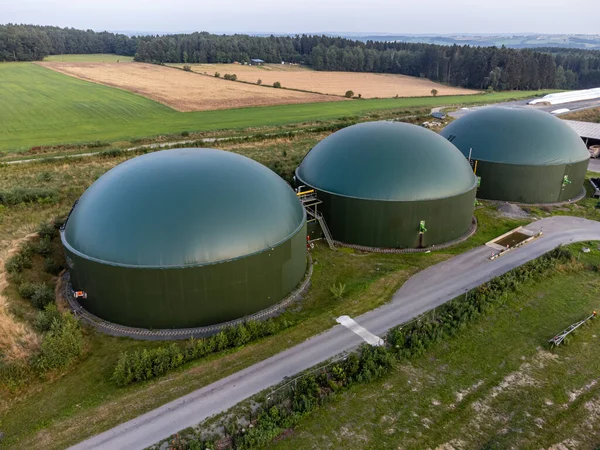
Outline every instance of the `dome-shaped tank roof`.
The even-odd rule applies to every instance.
[[[192,148],[161,151],[137,157],[117,166],[102,176],[83,194],[68,220],[64,237],[65,244],[83,256],[113,264],[141,267],[175,267],[208,264],[249,255],[272,247],[294,235],[304,223],[305,213],[294,192],[285,181],[263,165],[243,156],[220,150]]]
[[[466,159],[454,146],[437,134],[419,126],[397,122],[380,121],[357,124],[337,131],[316,145],[306,156],[296,172],[299,181],[322,191],[344,196],[366,199],[390,201],[413,201],[445,198],[465,193],[474,187],[476,179]]]
[[[444,128],[441,134],[460,149],[466,157],[472,148],[471,158],[479,160],[500,163],[522,165],[555,165],[576,163],[589,158],[589,153],[577,133],[561,120],[549,113],[525,107],[486,107],[461,117]]]

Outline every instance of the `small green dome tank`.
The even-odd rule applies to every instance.
[[[581,193],[589,158],[589,153],[580,136],[561,120],[549,113],[531,108],[533,107],[487,107],[471,112],[449,124],[441,133],[467,157],[471,154],[471,159],[476,164],[477,175],[481,177],[481,185],[478,191],[478,197],[486,199],[510,201],[524,203],[550,203],[567,201],[577,197]]]
[[[470,113],[454,121],[444,128],[441,135],[450,141],[467,157],[471,148],[471,159],[508,164],[543,166],[548,165],[571,164],[590,159],[585,145],[577,133],[561,120],[546,112],[526,107],[486,107]]]
[[[379,121],[358,124],[335,132],[315,146],[306,156],[296,171],[297,183],[316,189],[323,202],[322,211],[335,239],[348,244],[382,248],[409,248],[436,245],[457,239],[470,229],[477,180],[467,161],[456,147],[437,134],[422,127],[399,122]],[[426,233],[420,233],[421,221],[425,222]]]
[[[316,145],[303,160],[297,171],[298,178],[309,185],[330,193],[363,199],[397,201],[413,201],[443,198],[464,193],[473,187],[475,178],[464,158],[455,146],[435,133],[422,127],[400,122],[380,121],[357,124],[337,131]]]
[[[149,328],[186,328],[216,324],[255,313],[282,300],[302,280],[306,265],[306,221],[304,209],[290,186],[270,169],[244,156],[220,150],[191,148],[160,151],[136,157],[113,168],[87,189],[73,209],[62,232],[73,288],[87,293],[87,299],[81,300],[82,306],[103,319],[129,326]]]

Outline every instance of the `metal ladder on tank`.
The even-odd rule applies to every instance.
[[[296,194],[302,203],[307,213],[307,215],[318,222],[321,229],[330,249],[336,250],[333,238],[324,218],[322,214],[317,209],[318,204],[323,203],[317,197],[316,191],[312,190],[301,192],[301,186]]]

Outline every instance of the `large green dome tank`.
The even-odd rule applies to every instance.
[[[246,316],[272,305],[283,299],[302,279],[306,267],[305,213],[293,190],[275,173],[255,161],[233,153],[210,149],[177,149],[157,152],[137,157],[117,166],[98,179],[82,196],[71,213],[62,234],[63,243],[68,256],[73,288],[88,293],[81,305],[97,316],[124,325],[149,328],[183,328],[210,325]]]
[[[296,172],[297,182],[315,188],[323,202],[323,213],[335,239],[347,243],[373,247],[414,247],[436,245],[458,238],[470,228],[476,185],[476,179],[466,160],[454,146],[435,133],[422,127],[403,123],[381,121],[358,124],[338,131],[317,144],[306,156]],[[419,235],[421,221],[425,221],[426,233]]]
[[[477,195],[482,198],[530,203],[548,203],[566,201],[575,197],[581,192],[589,158],[589,153],[580,137],[565,123],[551,114],[528,107],[486,107],[467,114],[445,127],[441,134],[451,142],[467,157],[471,154],[472,163],[477,162],[477,175],[481,176],[481,185]]]

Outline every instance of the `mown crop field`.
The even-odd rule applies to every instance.
[[[268,87],[252,84],[236,82],[212,76],[204,76],[193,73],[157,65],[142,63],[90,63],[60,62],[41,62],[43,66],[69,76],[129,91],[159,102],[181,112],[217,110],[235,108],[335,101],[342,101],[346,98]]]
[[[544,94],[548,91],[518,92],[506,92],[465,96],[448,96],[344,101],[340,102],[317,103],[181,113],[151,100],[125,91],[80,80],[28,63],[7,63],[0,66],[0,151],[17,151],[37,146],[42,146],[102,141],[106,142],[185,132],[197,132],[281,125],[285,124],[331,120],[343,117],[359,117],[373,111],[415,107],[429,107],[489,103]]]
[[[87,63],[98,62],[129,62],[133,61],[133,57],[107,53],[103,54],[78,54],[56,55],[50,55],[45,58],[44,57],[44,61],[53,62],[83,62]]]
[[[276,82],[280,82],[283,87],[327,94],[342,96],[350,89],[356,97],[359,93],[364,98],[417,97],[431,95],[431,90],[436,89],[439,95],[463,95],[476,94],[478,91],[444,85],[427,79],[395,74],[385,74],[350,72],[314,71],[301,66],[292,65],[268,64],[261,66],[253,66],[237,64],[192,64],[190,70],[203,74],[212,75],[216,72],[223,74],[228,73],[237,75],[238,79],[251,83],[256,83],[261,79],[261,84],[271,86]],[[176,67],[183,67],[183,64],[177,64]]]

